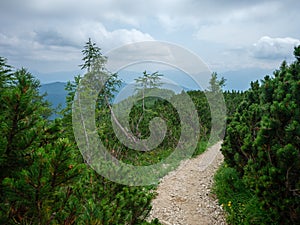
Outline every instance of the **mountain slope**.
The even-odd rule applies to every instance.
[[[66,101],[65,103],[66,97],[68,92],[65,89],[65,87],[66,83],[62,82],[53,82],[55,83],[43,84],[42,84],[39,90],[40,92],[40,94],[46,94],[44,99],[51,103],[51,108],[55,110],[56,109],[59,107],[64,108],[66,105]],[[55,113],[49,118],[51,119],[55,119],[58,115]]]

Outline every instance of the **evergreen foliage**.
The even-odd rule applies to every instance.
[[[52,121],[46,120],[50,112],[47,104],[39,94],[39,82],[29,73],[24,69],[12,71],[12,67],[8,66],[4,58],[0,58],[0,72],[1,76],[0,97],[1,106],[0,125],[0,130],[2,134],[0,138],[0,224],[159,224],[158,219],[148,223],[145,220],[151,208],[150,201],[155,195],[151,187],[129,187],[111,182],[102,177],[84,163],[74,139],[72,128],[71,110],[75,92],[81,78],[77,76],[74,82],[69,82],[66,88],[69,92],[67,99],[67,106],[62,112],[63,117]],[[107,107],[119,82],[115,73],[107,79],[102,92],[99,95],[99,99],[97,111],[98,115]],[[89,41],[86,50],[85,62],[83,67],[91,71],[93,66],[100,66],[99,70],[106,72],[104,66],[105,58],[100,58],[101,54],[97,51],[97,47]]]
[[[1,134],[0,143],[0,224],[147,224],[160,224],[157,219],[150,222],[145,221],[151,209],[151,201],[156,195],[154,186],[140,187],[130,187],[112,182],[101,176],[85,163],[75,142],[72,125],[72,106],[76,98],[75,94],[83,79],[79,74],[66,85],[67,95],[66,106],[61,112],[62,117],[54,120],[49,120],[50,111],[49,105],[39,93],[39,82],[25,69],[15,70],[6,63],[6,59],[0,57],[0,130]],[[144,88],[153,93],[159,93],[160,79],[162,75],[158,73],[149,74],[145,71],[136,81],[138,90],[132,98],[143,96],[134,105],[129,114],[129,123],[131,132],[138,138],[143,139],[149,137],[150,133],[149,125],[154,118],[159,117],[166,121],[167,131],[164,140],[156,149],[148,152],[136,151],[125,146],[117,139],[112,126],[112,120],[116,120],[112,107],[112,100],[121,82],[117,74],[113,74],[105,69],[106,57],[101,54],[101,49],[89,39],[84,48],[82,68],[91,81],[88,85],[96,86],[99,92],[95,107],[95,119],[99,137],[111,155],[126,163],[142,166],[157,163],[169,156],[179,143],[182,129],[186,129],[181,123],[177,110],[170,102],[178,102],[184,106],[184,93],[176,94],[169,90],[163,90],[166,99],[155,97],[148,97],[142,94]],[[211,123],[211,113],[207,98],[218,99],[225,83],[225,78],[218,79],[215,72],[211,78],[209,91],[189,91],[188,94],[194,103],[198,113],[200,128],[200,138],[194,155],[202,153],[205,148],[210,135]],[[228,117],[230,121],[236,120],[234,114],[237,102],[244,98],[244,94],[237,92],[226,92],[224,94],[228,110]],[[289,132],[297,132],[297,126],[294,122],[289,125]],[[246,96],[257,102],[256,91]],[[222,110],[215,113],[219,121],[223,121]],[[189,129],[193,129],[196,122],[191,120],[188,125]],[[189,108],[182,112],[189,120]],[[294,171],[290,170],[291,180],[295,177]],[[269,93],[265,93],[264,98],[269,99]],[[127,104],[125,100],[117,104]],[[189,143],[184,147],[189,148]],[[281,157],[287,157],[284,153]],[[293,109],[297,110],[292,103]],[[182,137],[187,139],[191,137]]]
[[[251,87],[245,94],[245,99],[241,102],[227,127],[226,137],[222,146],[222,153],[224,154],[226,165],[234,169],[244,185],[245,188],[250,190],[252,196],[248,195],[249,199],[254,199],[264,216],[256,217],[257,214],[245,211],[247,224],[298,224],[300,217],[300,149],[300,96],[299,92],[300,88],[300,69],[299,56],[300,46],[295,48],[295,52],[296,61],[289,65],[284,61],[279,69],[275,71],[273,77],[266,76],[259,85],[258,81],[251,83]],[[222,196],[223,191],[219,191],[219,196]],[[229,181],[222,180],[224,185]],[[237,190],[238,194],[240,191],[241,185]],[[219,186],[223,183],[219,180]]]

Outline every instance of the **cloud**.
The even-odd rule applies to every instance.
[[[101,22],[86,20],[79,21],[66,23],[63,27],[61,24],[52,26],[48,26],[47,29],[41,28],[36,28],[36,35],[35,39],[39,42],[47,45],[70,46],[81,48],[86,41],[90,38],[95,42],[102,48],[106,51],[110,49],[121,45],[139,41],[144,41],[153,40],[153,37],[149,34],[133,28],[131,29],[122,29],[108,30]]]
[[[298,39],[293,38],[289,37],[281,38],[272,38],[268,36],[263,36],[265,37],[261,37],[255,44],[254,42],[252,51],[254,58],[266,59],[270,59],[272,60],[277,59],[292,58],[293,54],[293,51],[294,47],[300,45],[300,40]]]
[[[69,69],[77,66],[81,58],[81,49],[89,37],[101,47],[104,52],[127,43],[154,39],[173,42],[189,48],[198,53],[211,64],[217,64],[221,67],[228,66],[234,67],[247,64],[256,65],[258,60],[259,46],[258,40],[263,36],[276,37],[300,37],[300,32],[298,28],[300,1],[296,0],[281,1],[277,0],[255,0],[251,1],[239,0],[216,1],[212,0],[155,0],[142,2],[135,0],[83,0],[29,0],[25,1],[13,0],[1,0],[0,5],[0,53],[11,60],[17,61],[19,65],[24,65],[24,60],[28,60],[28,67],[39,65],[47,65],[47,70],[53,68],[60,62],[65,64],[70,63]],[[250,51],[252,55],[248,54],[249,46],[253,47]],[[56,62],[55,66],[49,66],[51,62]],[[234,49],[241,49],[241,51],[231,51]],[[257,47],[251,45],[257,43]]]
[[[241,7],[234,7],[227,11],[223,11],[219,14],[213,14],[215,16],[200,26],[197,31],[195,37],[201,41],[205,40],[210,42],[221,43],[231,46],[243,45],[245,46],[253,42],[253,40],[256,40],[260,37],[265,33],[273,32],[274,26],[266,26],[267,24],[276,22],[277,13],[279,13],[281,9],[281,3],[276,1],[272,1],[266,2],[262,1],[250,5],[244,4],[236,4]],[[231,3],[234,1],[230,1]]]
[[[33,65],[42,68],[43,64],[49,72],[53,67],[48,67],[50,61],[56,65],[65,63],[58,68],[54,70],[67,70],[72,64],[74,69],[79,64],[82,57],[81,51],[85,43],[89,37],[101,48],[103,53],[113,48],[126,44],[139,41],[153,40],[154,38],[149,34],[133,28],[129,29],[124,28],[108,30],[101,22],[89,19],[85,19],[67,20],[61,21],[53,18],[50,22],[42,18],[40,20],[34,19],[32,20],[20,21],[17,26],[4,26],[0,33],[0,51],[3,56],[13,61],[18,61],[17,66],[28,66],[23,64],[30,61],[34,61]],[[30,68],[32,65],[28,65]]]

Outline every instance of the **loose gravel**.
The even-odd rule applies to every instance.
[[[223,156],[220,151],[221,141],[206,150],[204,153],[195,158],[183,161],[178,168],[162,178],[157,190],[158,194],[156,198],[152,202],[152,209],[148,219],[158,218],[163,225],[224,225],[226,224],[223,210],[215,196],[210,192],[213,184],[213,177],[223,160]]]

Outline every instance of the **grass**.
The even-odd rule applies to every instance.
[[[258,199],[251,190],[248,189],[242,179],[238,175],[235,169],[229,167],[224,163],[217,172],[214,177],[214,181],[213,193],[217,195],[220,204],[226,212],[227,216],[226,219],[228,224],[233,225],[267,225],[272,224],[272,218],[264,211],[260,208]]]

